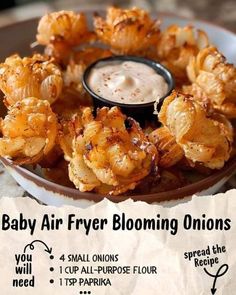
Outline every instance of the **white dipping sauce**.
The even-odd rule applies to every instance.
[[[167,93],[168,89],[168,85],[164,78],[160,75],[151,67],[143,63],[131,61],[114,61],[110,62],[100,62],[90,72],[87,82],[90,88],[98,95],[108,100],[126,104],[142,104],[157,101]]]

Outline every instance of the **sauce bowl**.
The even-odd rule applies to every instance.
[[[122,103],[110,100],[107,98],[99,95],[93,91],[89,85],[88,79],[93,68],[100,64],[105,63],[131,61],[145,64],[154,70],[155,72],[163,77],[167,84],[167,90],[166,94],[159,99],[157,106],[157,110],[159,110],[165,98],[171,93],[174,88],[174,80],[172,75],[169,70],[168,70],[162,65],[152,60],[140,57],[134,56],[130,56],[126,55],[124,56],[113,56],[106,58],[100,59],[88,66],[84,73],[82,82],[85,89],[92,97],[94,101],[95,108],[97,107],[101,107],[105,106],[109,107],[116,106],[120,107],[123,112],[127,115],[135,118],[136,119],[138,118],[139,122],[145,119],[150,119],[153,115],[154,109],[154,105],[155,101],[150,102],[146,103]]]

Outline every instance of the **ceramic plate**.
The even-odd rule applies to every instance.
[[[40,176],[22,167],[15,167],[9,160],[1,159],[9,172],[23,188],[40,201],[46,204],[60,206],[65,204],[70,205],[85,207],[95,202],[102,200],[104,196],[91,193],[82,193],[75,189],[64,187],[44,179]],[[203,180],[172,191],[147,195],[131,196],[136,200],[144,200],[150,203],[173,199],[182,198],[194,194],[202,195],[215,193],[227,180],[233,174],[236,169],[236,159],[233,159],[226,164],[224,168]],[[216,45],[220,51],[224,53],[230,63],[236,63],[236,35],[225,29],[209,23],[197,20],[190,20],[176,16],[167,14],[159,14],[158,16],[162,21],[162,28],[172,24],[176,24],[180,26],[191,25],[207,32],[212,43]],[[22,55],[28,55],[32,53],[29,46],[35,39],[37,25],[38,19],[33,19],[1,28],[0,31],[0,40],[2,40],[0,55],[0,61],[4,60],[9,55],[17,52]],[[108,197],[116,202],[126,199],[124,196]],[[88,19],[92,19],[93,11],[87,12]],[[6,112],[1,107],[1,113]]]

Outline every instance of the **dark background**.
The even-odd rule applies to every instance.
[[[231,30],[236,32],[236,0],[0,0],[0,11],[12,7],[17,6],[21,6],[25,4],[35,3],[42,3],[49,4],[55,10],[66,9],[81,8],[95,5],[96,6],[105,6],[111,4],[116,4],[116,5],[129,7],[130,6],[136,6],[150,10],[165,11],[181,15],[181,16],[194,17],[205,20],[220,24]],[[1,19],[1,13],[0,15],[0,21]]]

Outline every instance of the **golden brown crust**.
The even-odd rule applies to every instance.
[[[56,141],[58,126],[56,115],[52,111],[48,102],[40,100],[36,98],[27,98],[18,102],[10,107],[7,115],[2,122],[1,126],[2,136],[0,140],[0,155],[12,158],[17,164],[32,163],[36,163],[40,161],[44,155],[46,155],[54,148]]]
[[[82,116],[83,133],[75,137],[73,143],[73,148],[72,157],[70,161],[69,172],[70,178],[76,186],[83,190],[90,190],[102,186],[100,190],[109,190],[109,194],[117,194],[135,187],[139,181],[149,174],[152,168],[152,163],[156,161],[157,153],[156,148],[148,140],[143,133],[141,129],[133,119],[130,119],[130,130],[125,127],[125,117],[117,107],[109,109],[105,107],[97,111],[97,115],[94,119],[90,108],[84,108]],[[75,168],[75,162],[81,167],[80,172]],[[91,176],[88,179],[87,175]]]
[[[63,83],[61,70],[59,68],[54,62],[55,61],[39,54],[35,54],[31,57],[26,57],[22,58],[16,54],[7,58],[4,63],[0,64],[0,88],[5,95],[5,99],[8,106],[27,97],[35,97],[39,99],[43,99],[47,100],[51,103],[55,102],[59,96],[61,92]]]
[[[184,88],[184,91],[190,93],[195,96],[198,101],[203,101],[207,99],[215,110],[225,115],[229,118],[236,118],[236,68],[231,64],[227,63],[225,57],[214,47],[208,47],[200,51],[196,57],[192,57],[187,68],[188,77],[193,84],[189,86]]]
[[[208,115],[202,106],[191,96],[173,92],[164,102],[159,114],[159,119],[161,122],[175,138],[178,145],[182,147],[184,151],[185,157],[194,162],[200,162],[207,167],[214,169],[219,169],[223,167],[225,162],[229,159],[232,147],[233,135],[233,128],[229,121],[222,115]]]
[[[161,33],[160,39],[157,46],[157,57],[173,74],[176,80],[177,84],[182,84],[188,81],[186,69],[191,58],[197,55],[198,51],[206,47],[210,44],[209,43],[208,37],[205,32],[199,30],[195,30],[193,26],[180,27],[176,25],[170,25],[166,30]]]
[[[182,148],[177,144],[174,136],[172,136],[168,129],[165,127],[160,127],[149,134],[149,140],[153,143],[154,143],[159,153],[160,157],[159,163],[158,164],[160,167],[167,168],[174,166],[177,163],[184,157],[184,152]]]
[[[110,7],[107,11],[106,20],[99,16],[95,16],[94,20],[94,24],[95,30],[98,36],[99,40],[110,46],[115,53],[120,54],[137,54],[144,53],[157,43],[159,36],[160,31],[159,26],[159,22],[152,20],[147,12],[141,9],[136,8],[128,9],[122,9],[114,7]]]

